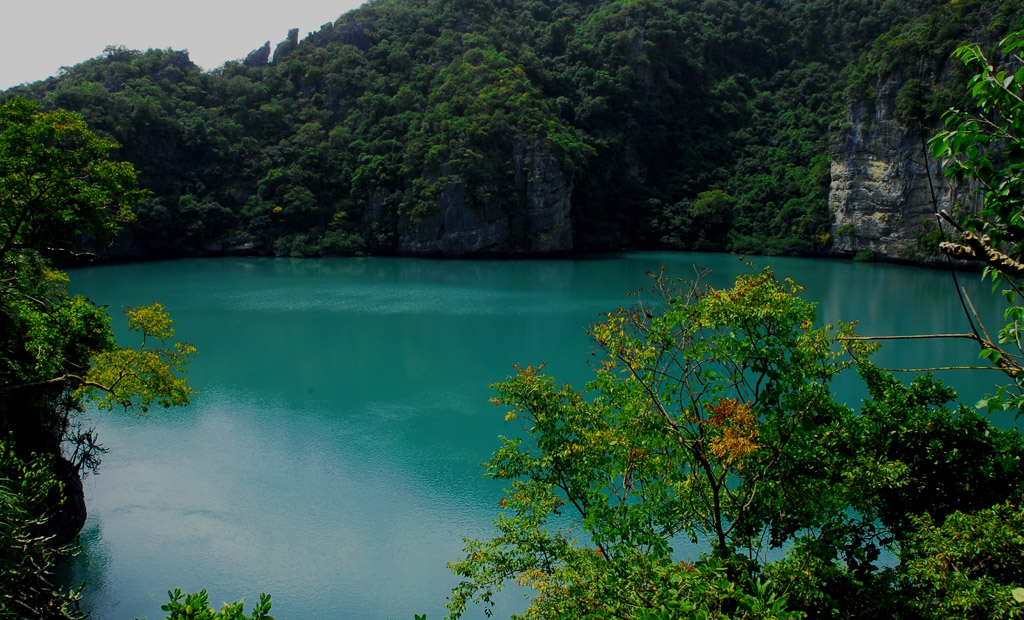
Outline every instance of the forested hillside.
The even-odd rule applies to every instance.
[[[850,65],[884,32],[937,10],[947,53],[966,36],[964,15],[984,14],[989,28],[1003,32],[1016,24],[1019,2],[912,0],[775,1],[683,0],[552,1],[548,0],[378,0],[340,17],[300,42],[294,30],[274,50],[269,44],[208,74],[200,71],[183,51],[108,49],[105,55],[66,69],[60,76],[6,92],[40,100],[45,107],[79,111],[93,130],[122,144],[119,157],[134,164],[149,195],[129,229],[128,251],[149,256],[238,252],[294,255],[373,253],[439,254],[520,253],[651,247],[793,254],[813,254],[830,248],[828,138],[844,107]],[[856,77],[894,61],[889,56],[857,65]]]

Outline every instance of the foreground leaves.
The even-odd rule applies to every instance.
[[[45,523],[52,513],[55,495],[59,499],[64,491],[53,473],[53,459],[46,456],[39,456],[26,461],[15,455],[12,442],[0,439],[0,618],[7,619],[25,618],[74,619],[84,617],[79,608],[80,593],[71,588],[57,586],[54,575],[58,561],[71,555],[72,548],[53,544],[53,537],[45,532]]]
[[[750,568],[770,550],[843,508],[842,497],[834,488],[840,466],[833,444],[851,413],[830,398],[827,383],[852,362],[843,357],[835,336],[851,328],[814,328],[814,306],[797,298],[798,288],[767,271],[738,278],[733,288],[716,290],[697,283],[677,291],[663,273],[653,276],[653,293],[641,293],[632,307],[612,313],[591,331],[606,356],[582,394],[528,366],[498,386],[497,404],[513,407],[507,417],[523,421],[525,437],[507,438],[486,467],[492,477],[513,480],[493,541],[468,543],[466,559],[451,567],[465,579],[453,594],[450,608],[457,617],[470,599],[487,602],[504,581],[513,579],[538,591],[527,617],[641,617],[670,609],[706,613],[710,617],[761,617],[786,599],[751,577]],[[673,544],[680,538],[705,541],[714,556],[694,566],[673,561]],[[549,532],[550,520],[566,527]],[[558,517],[563,509],[577,518]]]
[[[180,589],[168,592],[170,602],[160,607],[163,611],[168,612],[167,620],[275,620],[269,613],[271,606],[270,595],[260,594],[260,601],[248,616],[244,611],[244,600],[231,603],[225,603],[219,611],[215,610],[209,601],[206,589],[196,593],[184,595]]]
[[[944,618],[977,608],[984,618],[1022,612],[1011,596],[1024,577],[1024,554],[1019,554],[1020,528],[1011,517],[1024,495],[1024,440],[1017,431],[996,429],[971,407],[947,407],[957,394],[925,374],[906,385],[869,365],[862,341],[847,338],[853,326],[815,327],[814,305],[799,299],[799,287],[766,271],[739,277],[730,289],[716,289],[697,283],[678,287],[661,273],[653,276],[652,292],[640,291],[631,307],[611,313],[591,331],[604,356],[584,392],[559,384],[537,367],[517,367],[517,374],[495,386],[507,419],[521,425],[486,464],[489,476],[510,481],[491,541],[467,541],[465,558],[449,566],[461,578],[450,599],[451,618],[459,617],[471,602],[492,606],[495,594],[512,581],[533,591],[525,618]],[[858,414],[832,400],[829,382],[853,364],[852,353],[869,394]],[[677,547],[686,540],[708,550],[698,558],[680,557]],[[967,572],[928,562],[952,559]],[[930,603],[947,592],[953,599],[943,606]],[[983,574],[992,578],[980,586],[970,579]],[[1001,520],[985,517],[994,504]],[[977,518],[989,526],[969,526]]]

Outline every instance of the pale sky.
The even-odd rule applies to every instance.
[[[70,66],[102,54],[107,45],[122,45],[131,49],[187,49],[192,61],[205,70],[216,68],[229,60],[241,59],[269,39],[272,47],[285,38],[289,29],[298,27],[300,40],[323,24],[334,21],[342,14],[362,4],[361,0],[4,0],[0,21],[0,91],[21,83],[40,80],[56,74],[61,66]]]

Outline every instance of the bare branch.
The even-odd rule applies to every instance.
[[[1003,372],[1008,372],[1007,370],[996,366],[942,366],[918,368],[888,368],[876,366],[876,369],[887,372],[913,372],[918,373],[951,370],[993,370]]]
[[[837,338],[840,341],[864,341],[887,340],[929,339],[948,338],[960,338],[978,341],[978,337],[973,334],[965,333],[963,334],[930,334],[908,335],[874,336],[841,336]]]
[[[93,387],[107,392],[114,393],[114,387],[100,384],[86,379],[78,375],[70,374],[65,374],[49,379],[20,384],[3,386],[0,390],[0,394],[38,387],[42,387],[50,385],[57,385],[64,383],[74,382],[81,387]]]

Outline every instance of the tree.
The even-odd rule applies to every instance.
[[[997,429],[970,407],[946,407],[956,394],[925,374],[904,385],[866,360],[872,348],[851,337],[852,325],[815,327],[815,306],[798,298],[799,287],[766,271],[739,277],[731,288],[719,290],[695,282],[678,291],[663,273],[654,275],[653,292],[640,291],[630,307],[612,313],[590,330],[604,356],[583,393],[528,366],[496,387],[495,403],[508,408],[507,419],[524,422],[520,436],[507,439],[486,465],[490,477],[511,481],[491,541],[467,541],[466,558],[450,566],[462,579],[450,598],[451,617],[458,617],[470,602],[488,603],[507,581],[515,581],[535,590],[527,618],[653,618],[686,616],[714,618],[931,618],[922,602],[948,586],[927,577],[928,550],[956,532],[927,535],[924,526],[1009,502],[1012,510],[1024,492],[1024,440],[1018,432]],[[855,363],[870,393],[858,414],[833,400],[829,386],[832,378]],[[975,559],[980,574],[999,573],[990,590],[1010,595],[1004,567],[1018,575],[1012,540],[999,555],[1001,565]],[[685,538],[707,550],[699,559],[681,561],[672,548]],[[895,564],[880,561],[887,551]]]
[[[173,337],[173,323],[160,305],[127,309],[129,327],[144,336],[137,350],[115,345],[106,311],[83,297],[68,295],[66,275],[51,267],[48,256],[69,251],[74,237],[87,234],[100,248],[119,231],[119,222],[131,218],[131,206],[141,197],[132,165],[109,160],[114,144],[91,133],[79,116],[62,111],[42,112],[35,105],[16,98],[0,104],[0,433],[0,578],[4,579],[0,610],[18,617],[74,617],[75,594],[56,591],[50,581],[53,563],[85,523],[85,507],[80,476],[96,468],[101,450],[93,431],[76,420],[85,400],[96,400],[101,408],[186,404],[192,391],[182,374],[194,350],[191,345],[166,342]]]
[[[1021,560],[1024,555],[1024,512],[1020,501],[1001,503],[977,512],[954,512],[940,524],[927,516],[919,520],[920,532],[915,541],[916,548],[908,570],[916,590],[915,604],[924,618],[948,618],[952,617],[976,619],[1001,618],[1019,618],[1024,611],[1024,564]]]
[[[80,233],[91,235],[101,246],[110,241],[118,229],[118,222],[131,218],[130,206],[141,197],[133,167],[127,163],[111,161],[109,155],[115,144],[92,133],[80,116],[64,111],[40,112],[34,104],[19,97],[0,103],[0,263],[6,276],[14,261],[11,252],[51,250],[56,242],[67,242]]]
[[[66,275],[51,268],[43,253],[55,251],[76,235],[89,234],[96,243],[109,242],[118,229],[118,221],[131,218],[130,206],[140,198],[132,165],[108,160],[114,144],[91,133],[79,116],[62,111],[40,112],[29,102],[15,98],[2,104],[0,111],[0,280],[3,294],[0,304],[0,398],[1,428],[12,433],[20,454],[59,453],[61,441],[72,440],[81,457],[76,465],[95,464],[91,433],[75,426],[72,419],[83,397],[95,397],[108,409],[112,403],[147,408],[153,401],[165,406],[187,403],[191,391],[179,374],[194,351],[190,345],[177,344],[156,349],[147,348],[146,337],[164,343],[173,336],[173,323],[159,305],[128,310],[129,328],[141,332],[144,338],[138,350],[115,346],[106,312],[81,296],[68,296]]]
[[[725,191],[718,189],[700,193],[688,210],[688,214],[693,221],[693,230],[699,238],[694,242],[694,250],[712,250],[720,249],[725,242],[725,238],[731,227],[735,216],[735,210],[736,200]]]
[[[639,293],[632,307],[612,313],[591,332],[606,355],[584,393],[559,385],[534,367],[520,368],[517,375],[498,385],[496,403],[510,408],[508,419],[523,419],[526,438],[508,438],[487,464],[488,476],[513,481],[493,541],[468,543],[466,559],[451,566],[464,579],[454,592],[450,610],[458,617],[469,600],[489,601],[493,591],[511,578],[538,591],[528,617],[639,617],[661,610],[704,610],[713,617],[763,617],[771,607],[784,618],[785,596],[755,576],[768,551],[811,528],[820,528],[847,506],[841,490],[842,454],[836,444],[852,416],[829,395],[828,382],[852,362],[842,356],[836,336],[849,333],[850,326],[814,328],[814,306],[796,296],[798,288],[767,271],[738,278],[733,288],[719,291],[696,282],[678,293],[664,274],[654,275],[654,294]],[[713,552],[696,566],[672,560],[672,543],[678,536],[703,541]],[[586,540],[575,542],[567,531],[548,532],[548,519],[564,510],[574,511]]]

